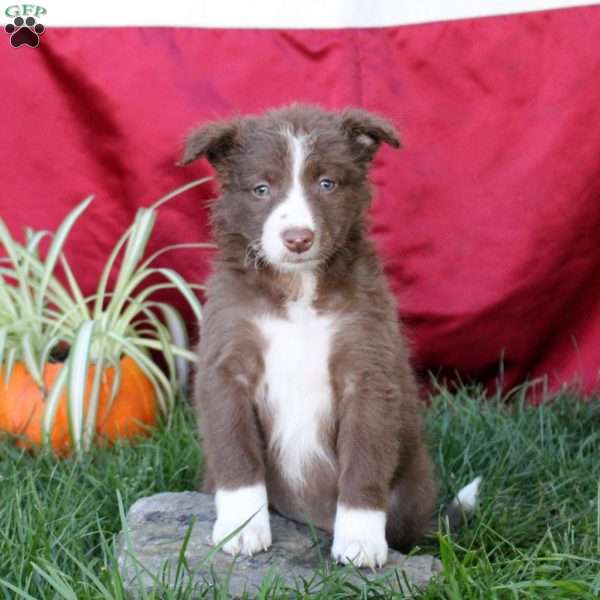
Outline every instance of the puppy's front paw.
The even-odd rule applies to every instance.
[[[259,512],[245,527],[224,543],[221,549],[225,552],[232,555],[240,554],[250,556],[258,552],[267,550],[271,544],[271,533],[268,515],[264,518]],[[216,520],[213,530],[212,539],[215,545],[220,543],[245,522],[245,519],[240,522],[239,519],[227,519],[225,518]]]
[[[336,561],[345,564],[352,564],[358,567],[369,567],[373,568],[383,566],[387,560],[388,547],[385,539],[381,540],[357,539],[342,539],[344,540],[335,539],[332,549],[332,555]]]
[[[345,564],[351,563],[358,567],[367,566],[373,568],[382,566],[387,562],[388,547],[385,535],[385,512],[373,510],[347,508],[342,505],[338,505],[334,530],[334,539],[332,549],[332,556],[338,562]]]
[[[213,528],[212,541],[216,545],[221,543],[240,527],[242,528],[223,544],[221,549],[226,553],[234,555],[240,554],[250,556],[258,552],[267,550],[271,544],[271,533],[267,499],[264,485],[257,485],[237,489],[232,491],[226,490],[218,490],[216,494],[217,518]]]

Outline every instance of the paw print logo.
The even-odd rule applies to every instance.
[[[37,23],[33,17],[29,16],[24,20],[22,17],[18,16],[14,18],[13,24],[7,24],[5,27],[5,32],[11,35],[10,40],[11,45],[16,48],[23,45],[27,45],[35,49],[39,44],[39,36],[44,32],[45,28],[41,23]]]

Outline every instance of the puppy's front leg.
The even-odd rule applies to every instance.
[[[342,400],[337,445],[339,466],[338,495],[332,551],[333,557],[339,562],[371,567],[382,566],[387,561],[388,545],[386,539],[386,510],[389,492],[399,450],[395,395],[383,377],[374,373],[358,377],[357,385],[352,385]]]
[[[271,537],[266,486],[263,449],[264,445],[260,432],[254,408],[254,398],[262,367],[262,359],[259,352],[251,343],[244,342],[219,348],[212,357],[208,354],[206,367],[200,370],[197,388],[198,398],[202,409],[201,416],[207,467],[214,482],[217,517],[211,538],[214,544],[223,543],[222,549],[228,553],[250,555],[267,549],[271,543]],[[241,530],[225,541],[236,530],[243,526]]]

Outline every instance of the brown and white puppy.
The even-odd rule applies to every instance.
[[[374,566],[386,562],[388,545],[407,550],[431,527],[436,494],[431,461],[424,446],[419,401],[406,347],[400,332],[395,303],[371,241],[366,237],[366,215],[372,198],[367,172],[379,145],[401,146],[394,127],[380,117],[354,108],[337,113],[297,104],[259,116],[206,124],[189,134],[183,163],[205,155],[217,171],[222,193],[212,208],[212,221],[218,249],[213,276],[208,280],[195,389],[206,462],[205,489],[216,492],[217,519],[212,536],[216,545],[252,516],[250,522],[222,547],[226,552],[248,554],[267,549],[271,543],[268,505],[284,515],[334,532],[333,557],[342,562]]]

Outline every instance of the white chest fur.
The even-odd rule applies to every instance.
[[[331,416],[332,406],[332,393],[329,370],[329,360],[332,338],[335,332],[335,317],[317,314],[312,306],[316,285],[315,276],[310,273],[302,273],[302,290],[297,300],[289,302],[287,308],[287,318],[262,315],[256,322],[266,341],[264,383],[266,408],[271,414],[273,421],[270,446],[278,455],[282,472],[292,486],[301,487],[304,481],[305,467],[314,460],[331,461],[321,442],[321,431]]]

